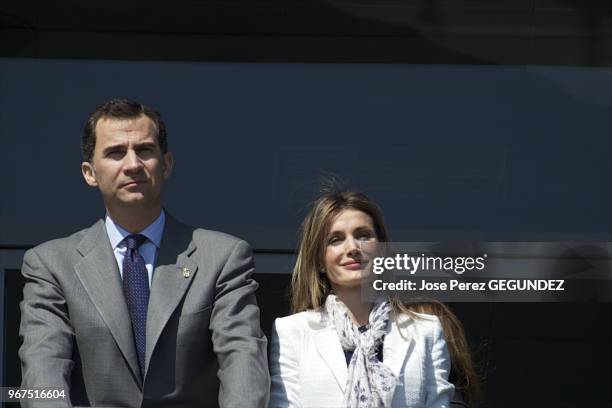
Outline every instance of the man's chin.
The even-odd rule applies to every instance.
[[[133,194],[127,197],[123,197],[120,201],[124,206],[137,206],[139,207],[144,205],[151,200],[147,200],[147,198],[142,195],[137,194]]]
[[[123,208],[130,209],[128,208],[140,209],[149,207],[154,206],[154,201],[140,194],[130,194],[129,196],[125,196],[120,198],[113,201],[114,206],[118,208]]]

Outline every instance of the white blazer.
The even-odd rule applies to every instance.
[[[275,320],[271,343],[271,372],[272,386],[269,407],[297,407],[330,408],[341,407],[347,379],[348,368],[338,335],[329,323],[325,313],[318,311],[306,311]],[[399,379],[392,402],[392,407],[411,408],[448,408],[455,388],[448,380],[450,369],[450,358],[438,317],[418,313],[416,319],[402,313],[397,319],[392,315],[389,321],[383,347],[383,361]]]

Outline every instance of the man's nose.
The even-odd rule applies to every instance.
[[[142,167],[142,163],[135,151],[130,149],[131,150],[128,150],[124,158],[124,170],[129,171],[139,171]]]

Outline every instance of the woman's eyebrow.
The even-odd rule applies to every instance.
[[[359,226],[353,231],[359,232],[363,231],[372,232],[374,231],[372,227],[365,225],[361,226]]]

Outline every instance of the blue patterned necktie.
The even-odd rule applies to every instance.
[[[124,239],[127,249],[123,262],[123,289],[131,320],[141,373],[144,377],[145,361],[146,333],[146,324],[149,294],[149,283],[148,274],[143,257],[139,254],[138,249],[147,239],[145,236],[138,234],[133,234],[128,236]]]

